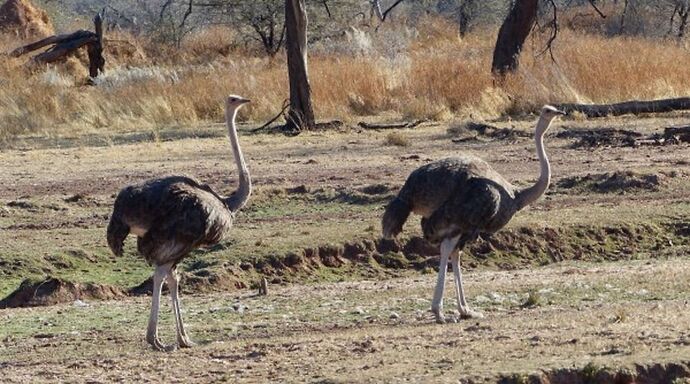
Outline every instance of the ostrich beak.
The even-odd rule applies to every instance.
[[[242,99],[241,102],[243,104],[249,103],[252,101],[249,99]]]
[[[561,110],[556,110],[555,112],[560,115],[564,115],[563,116],[567,115],[567,113],[565,111]]]

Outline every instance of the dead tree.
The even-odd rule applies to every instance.
[[[494,51],[492,65],[492,73],[502,76],[517,69],[519,61],[519,56],[524,43],[534,26],[537,18],[538,0],[516,0],[513,5],[507,17],[501,26],[498,35]]]
[[[311,89],[308,76],[307,53],[307,29],[308,21],[305,0],[285,0],[286,41],[290,94],[290,108],[288,114],[287,128],[297,130],[310,129],[315,125],[315,121],[311,98]]]
[[[629,101],[612,104],[560,104],[557,107],[569,114],[576,112],[581,113],[590,118],[612,116],[618,116],[628,114],[659,113],[683,110],[690,110],[690,97],[681,98],[665,99],[646,101]]]
[[[391,13],[393,9],[397,7],[404,0],[397,0],[384,11],[381,7],[380,0],[370,0],[371,5],[373,14],[381,21],[379,22],[384,22],[389,14]]]
[[[33,57],[29,62],[33,64],[45,64],[63,60],[80,48],[86,46],[89,59],[89,73],[91,78],[97,77],[99,73],[104,73],[105,60],[102,54],[103,50],[103,30],[102,26],[103,20],[102,15],[98,14],[94,19],[95,28],[95,32],[84,30],[79,30],[70,34],[54,35],[41,40],[18,48],[12,51],[10,55],[14,57],[18,57],[25,54],[47,46],[52,45],[51,48]]]

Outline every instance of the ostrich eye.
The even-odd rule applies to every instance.
[[[237,101],[237,99],[235,98],[231,98],[232,103],[233,102]]]

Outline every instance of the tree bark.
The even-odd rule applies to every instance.
[[[582,113],[588,117],[595,117],[618,116],[628,114],[659,113],[683,110],[690,110],[690,96],[683,98],[665,99],[646,101],[630,101],[612,104],[563,104],[556,106],[569,114],[573,112],[578,112]]]
[[[14,57],[18,57],[22,55],[53,44],[51,48],[33,57],[29,63],[44,64],[62,60],[81,47],[86,46],[89,59],[89,74],[92,79],[104,72],[105,59],[102,54],[103,50],[103,29],[102,25],[103,21],[102,17],[99,13],[94,19],[95,28],[95,32],[80,30],[70,34],[66,34],[51,36],[33,43],[20,47],[12,51],[10,55]]]
[[[507,17],[500,27],[493,56],[492,67],[492,74],[503,76],[507,73],[515,71],[518,67],[520,54],[524,43],[531,31],[536,21],[538,5],[538,0],[516,0]]]
[[[103,50],[103,29],[102,24],[103,20],[101,14],[97,14],[94,19],[95,31],[95,41],[87,46],[87,51],[89,59],[89,74],[92,79],[97,77],[99,73],[103,73],[104,71],[105,60],[102,54]]]
[[[311,98],[311,89],[308,76],[307,51],[307,27],[308,23],[306,9],[305,0],[285,0],[286,41],[290,94],[290,109],[288,113],[289,120],[286,125],[299,130],[313,128],[315,121]]]
[[[96,39],[92,36],[85,37],[66,41],[58,44],[49,50],[37,55],[31,59],[32,62],[40,64],[44,64],[66,59],[67,55],[68,55],[81,47],[92,43]]]
[[[29,52],[39,49],[48,45],[59,44],[73,40],[93,37],[94,36],[93,32],[88,31],[84,30],[79,30],[75,32],[70,34],[54,35],[30,44],[17,48],[9,54],[14,57],[18,57]]]

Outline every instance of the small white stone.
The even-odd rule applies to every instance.
[[[491,302],[491,299],[486,296],[482,295],[478,295],[472,300],[476,303],[482,304]]]
[[[77,307],[88,307],[89,305],[89,304],[79,299],[78,299],[74,301],[73,305]]]
[[[504,301],[504,297],[498,293],[494,292],[490,292],[492,293],[489,293],[489,297],[490,297],[492,301],[499,303],[503,302]]]

